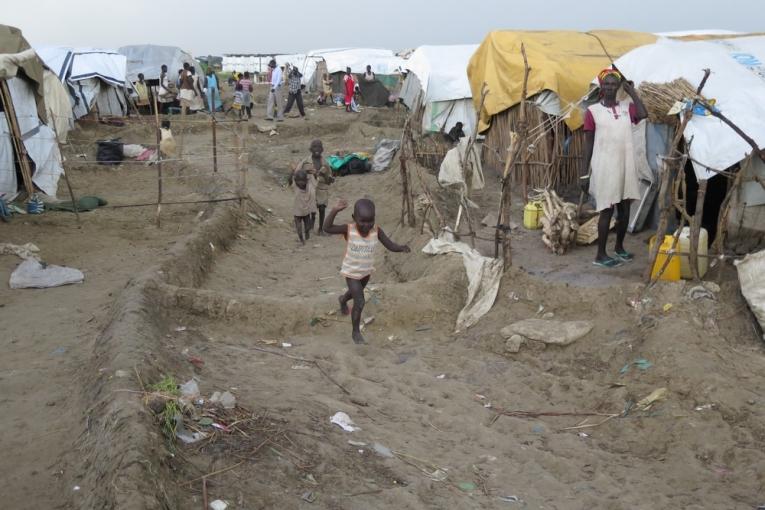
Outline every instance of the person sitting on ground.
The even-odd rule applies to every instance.
[[[288,79],[288,100],[283,114],[288,114],[291,110],[293,103],[297,103],[298,110],[300,115],[303,119],[307,120],[305,113],[302,95],[302,85],[301,81],[302,75],[297,68],[293,66]]]
[[[453,143],[459,142],[459,139],[466,136],[463,129],[463,122],[457,122],[451,129],[448,133],[447,138]]]
[[[364,74],[364,81],[367,82],[373,82],[376,80],[376,76],[374,72],[372,70],[371,65],[367,65],[366,67],[366,71]]]
[[[325,233],[343,235],[346,241],[345,257],[341,269],[341,275],[345,277],[348,290],[339,299],[341,314],[348,315],[348,301],[353,300],[353,306],[351,314],[352,324],[352,339],[357,344],[366,343],[360,331],[361,314],[365,305],[364,290],[374,269],[374,253],[379,240],[388,251],[410,253],[410,248],[406,245],[400,245],[390,240],[380,227],[375,224],[375,205],[373,201],[368,199],[361,199],[355,202],[352,218],[353,222],[343,225],[335,225],[335,219],[338,213],[347,208],[348,204],[346,200],[340,200],[330,212],[323,226]]]
[[[631,82],[626,81],[616,69],[607,68],[598,75],[601,96],[599,102],[588,107],[584,117],[585,146],[584,155],[585,169],[591,173],[581,177],[582,191],[593,195],[599,213],[597,251],[594,265],[610,268],[632,260],[634,255],[626,251],[623,244],[628,227],[631,200],[637,200],[641,198],[633,145],[633,125],[648,117],[647,111]],[[607,239],[614,208],[617,212],[615,258],[608,256],[606,249]],[[617,93],[620,87],[629,95],[632,101],[617,101]]]
[[[293,211],[294,221],[300,243],[304,245],[306,240],[310,239],[310,234],[314,224],[317,210],[316,201],[316,180],[313,169],[307,164],[295,170],[289,179],[289,184],[294,186],[295,193],[293,207]]]

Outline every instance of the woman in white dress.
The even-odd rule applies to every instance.
[[[623,244],[628,226],[631,200],[640,198],[633,140],[633,125],[648,117],[646,109],[631,83],[626,81],[617,70],[608,68],[602,71],[598,76],[601,94],[600,101],[586,109],[584,123],[585,137],[584,168],[591,169],[590,175],[582,177],[582,189],[595,197],[596,209],[600,214],[598,225],[598,247],[594,264],[603,267],[615,267],[632,260],[634,255],[625,250]],[[617,211],[615,257],[610,257],[606,251],[607,238],[614,209]],[[621,86],[632,100],[617,101],[617,93]]]

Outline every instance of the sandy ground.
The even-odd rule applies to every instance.
[[[398,224],[400,201],[398,166],[385,173],[340,178],[331,191],[332,199],[370,197],[378,204],[378,223],[396,240],[414,248],[411,255],[381,253],[367,297],[367,346],[352,344],[348,319],[332,313],[344,284],[338,273],[343,251],[342,239],[316,236],[300,247],[290,221],[291,191],[283,187],[289,166],[305,156],[311,139],[321,137],[327,150],[371,150],[380,138],[399,138],[400,113],[370,108],[355,116],[327,107],[309,111],[309,120],[288,119],[273,137],[255,127],[267,125],[260,110],[249,124],[249,210],[265,221],[227,215],[229,205],[168,207],[160,230],[153,225],[154,208],[104,210],[86,214],[79,229],[71,215],[52,213],[4,226],[11,242],[38,242],[47,261],[86,269],[85,284],[44,291],[0,291],[1,314],[11,319],[0,370],[3,394],[6,455],[0,463],[0,476],[9,483],[4,495],[12,508],[194,508],[202,505],[202,476],[207,474],[208,499],[225,499],[234,508],[619,508],[754,508],[763,502],[765,462],[762,389],[765,364],[763,349],[729,266],[708,276],[722,285],[714,300],[689,298],[684,283],[656,285],[636,307],[645,255],[645,236],[630,237],[637,261],[609,273],[591,266],[592,248],[579,248],[560,258],[546,252],[536,232],[520,229],[513,233],[514,267],[505,277],[494,309],[468,332],[452,333],[467,287],[460,259],[452,256],[431,258],[419,253],[428,238]],[[215,391],[231,391],[250,422],[192,445],[169,444],[139,391],[168,373],[181,383],[195,376],[205,399]],[[595,330],[569,347],[548,347],[529,340],[518,353],[508,353],[500,329],[514,321],[547,313],[560,320],[592,320]],[[72,174],[76,187],[120,199],[153,199],[152,168],[84,170]],[[173,196],[189,198],[210,192],[211,181],[193,173],[204,171],[209,135],[200,125],[185,135],[186,149],[198,159],[172,189]],[[481,206],[477,219],[496,207],[497,191],[491,185],[474,200]],[[667,398],[644,412],[634,404],[657,388],[668,388]],[[328,420],[337,411],[346,412],[361,429],[346,433]],[[19,260],[1,257],[4,278]],[[221,165],[223,173],[235,166],[231,155]],[[587,417],[564,415],[574,412],[606,415]],[[478,247],[487,254],[494,248],[482,241]],[[234,181],[215,192],[235,191]]]

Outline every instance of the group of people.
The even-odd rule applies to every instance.
[[[389,239],[383,231],[375,222],[375,205],[372,200],[362,199],[355,202],[351,222],[339,225],[335,224],[336,216],[349,205],[346,201],[340,200],[325,219],[325,213],[329,198],[329,187],[334,181],[331,171],[322,159],[323,147],[321,140],[312,140],[310,147],[310,156],[299,163],[290,176],[289,183],[294,186],[293,215],[299,241],[303,245],[315,227],[317,212],[319,217],[318,234],[342,235],[347,243],[340,273],[346,279],[347,289],[338,299],[341,314],[351,315],[353,342],[361,345],[366,342],[360,330],[362,312],[365,305],[364,291],[374,270],[374,253],[378,242],[390,251],[408,253],[411,249],[406,245],[400,245]],[[353,301],[352,311],[348,306],[348,301]]]
[[[167,65],[162,65],[155,96],[158,109],[164,114],[168,113],[169,108],[175,106],[179,107],[184,111],[194,112],[206,109],[211,112],[220,110],[222,105],[220,93],[220,83],[215,72],[210,68],[204,76],[197,75],[195,66],[185,62],[182,69],[178,70],[177,78],[173,81],[169,75]],[[143,74],[138,74],[138,80],[134,85],[138,95],[137,106],[144,106],[149,104],[149,89],[145,82]]]
[[[347,66],[345,75],[343,77],[343,103],[347,112],[351,112],[358,113],[360,110],[359,106],[360,88],[358,80],[353,74],[351,68]],[[333,79],[325,72],[322,81],[322,89],[317,100],[318,104],[323,105],[334,104]],[[377,78],[370,65],[366,65],[366,72],[362,75],[362,79],[368,83],[374,82]]]

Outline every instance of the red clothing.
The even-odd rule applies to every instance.
[[[350,74],[346,74],[344,78],[345,92],[345,105],[351,105],[354,94],[355,88],[355,82],[353,76]]]
[[[593,116],[589,108],[585,112],[584,118],[584,122],[583,127],[584,131],[590,131],[594,132],[596,129],[596,124]],[[637,118],[637,112],[634,103],[629,103],[629,112],[630,118],[633,124],[637,124],[639,121]],[[612,112],[616,115],[616,107],[618,104],[611,108]]]

